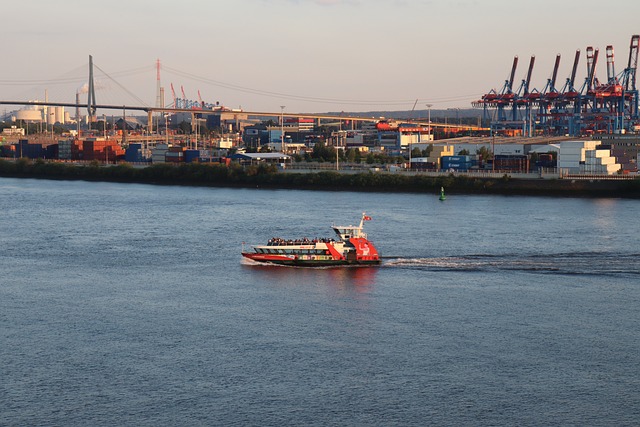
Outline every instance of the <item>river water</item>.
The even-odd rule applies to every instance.
[[[0,179],[1,234],[0,244],[0,425],[222,425],[226,426],[339,425],[637,425],[640,415],[640,254],[639,200],[451,195],[442,203],[436,195],[206,188],[15,179]],[[242,242],[260,244],[272,237],[331,237],[330,224],[355,225],[364,211],[373,218],[366,230],[386,260],[377,268],[311,269],[255,266],[241,261]]]

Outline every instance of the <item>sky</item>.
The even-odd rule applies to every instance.
[[[43,1],[27,0],[13,5],[10,19],[5,6],[0,33],[5,48],[0,69],[0,100],[45,99],[71,103],[87,83],[89,54],[95,65],[97,104],[156,106],[157,89],[156,60],[161,62],[160,82],[165,89],[166,104],[171,103],[171,83],[180,98],[182,87],[188,99],[198,99],[198,90],[203,101],[251,111],[284,111],[301,113],[421,110],[471,107],[471,102],[493,89],[499,91],[509,76],[514,56],[519,57],[514,90],[525,77],[531,55],[536,57],[530,89],[542,90],[551,76],[556,54],[562,55],[556,86],[562,86],[570,73],[576,49],[582,50],[577,80],[582,83],[586,74],[586,46],[600,49],[597,76],[606,81],[606,45],[614,45],[617,74],[627,65],[631,35],[640,33],[640,0],[539,0],[534,2],[521,0],[133,0],[69,0]]]

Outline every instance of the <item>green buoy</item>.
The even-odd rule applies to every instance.
[[[445,191],[444,193],[444,189],[445,188],[441,187],[441,191],[440,193],[439,200],[442,201],[446,200]]]

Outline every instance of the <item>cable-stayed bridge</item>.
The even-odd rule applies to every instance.
[[[182,98],[177,97],[171,83],[171,102],[165,105],[164,98],[164,88],[160,88],[160,67],[159,60],[156,66],[157,76],[157,93],[155,106],[149,105],[118,81],[116,77],[123,78],[152,71],[154,67],[145,67],[109,74],[93,63],[93,59],[89,56],[89,78],[86,78],[86,65],[75,69],[57,79],[14,82],[0,80],[0,86],[15,84],[26,86],[31,85],[30,90],[25,91],[25,99],[0,100],[0,105],[43,107],[62,107],[74,109],[76,120],[80,120],[82,110],[86,111],[90,121],[92,117],[100,116],[99,111],[118,111],[125,115],[127,111],[144,113],[148,116],[149,132],[152,132],[153,116],[161,114],[190,113],[193,117],[221,113],[240,114],[254,118],[273,117],[281,120],[285,117],[313,119],[319,121],[353,125],[358,122],[378,122],[381,117],[365,117],[361,115],[345,113],[333,114],[298,113],[284,110],[284,106],[278,111],[249,111],[241,109],[231,109],[203,102],[198,89],[198,101],[188,101],[181,85]],[[275,93],[216,82],[230,89],[235,89],[260,95],[283,96]],[[456,124],[431,123],[431,127],[467,130],[479,130],[481,127]],[[424,125],[429,125],[430,120],[407,119],[401,121]],[[171,69],[175,74],[198,79],[197,76]],[[98,102],[95,93],[97,89],[99,93],[102,101]],[[38,100],[38,93],[45,96],[45,100]],[[291,95],[293,99],[304,98]],[[84,77],[79,73],[84,69]],[[74,95],[75,101],[69,100]],[[189,104],[189,108],[181,107]]]

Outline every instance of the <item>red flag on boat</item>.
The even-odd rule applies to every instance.
[[[366,216],[366,214],[363,218],[364,221],[369,221],[373,219],[369,216]]]

